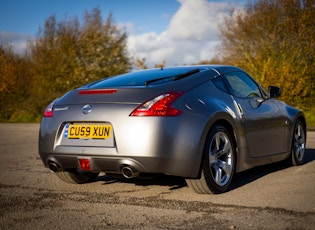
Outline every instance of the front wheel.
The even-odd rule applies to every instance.
[[[56,172],[56,175],[63,181],[69,183],[76,184],[80,184],[87,183],[92,181],[97,177],[99,173],[86,172],[80,171],[73,169],[69,170]]]
[[[227,129],[223,126],[219,125],[215,125],[210,131],[207,138],[204,150],[203,160],[201,172],[201,177],[198,179],[186,179],[188,186],[198,193],[205,194],[213,193],[216,194],[223,193],[227,191],[231,183],[234,174],[235,168],[235,148],[233,140],[230,134]]]
[[[295,125],[293,133],[293,137],[291,151],[291,161],[294,166],[300,165],[304,163],[305,156],[306,142],[306,132],[304,124],[299,120],[298,119]]]

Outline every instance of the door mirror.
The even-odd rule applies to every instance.
[[[281,94],[281,88],[274,86],[269,86],[268,89],[269,93],[269,97],[272,98],[276,98],[280,96]]]

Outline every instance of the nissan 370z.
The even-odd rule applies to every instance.
[[[39,153],[43,163],[63,181],[71,183],[84,183],[93,181],[101,171],[110,174],[121,174],[127,178],[133,178],[143,174],[167,174],[185,178],[188,186],[198,193],[222,193],[228,191],[235,173],[257,166],[287,159],[292,165],[300,165],[304,163],[306,144],[306,124],[303,112],[276,99],[281,93],[281,89],[271,85],[267,92],[251,77],[241,69],[233,66],[208,65],[206,66],[192,66],[159,68],[137,71],[111,77],[77,88],[56,99],[46,108],[41,122],[39,136]]]

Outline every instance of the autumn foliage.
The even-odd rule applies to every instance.
[[[315,100],[315,0],[261,0],[259,1],[249,1],[245,11],[234,11],[221,28],[221,36],[223,45],[222,50],[224,62],[239,66],[246,70],[266,88],[270,85],[279,85],[283,90],[281,99],[290,104],[305,109],[314,108]]]
[[[1,78],[0,89],[1,96],[0,99],[0,121],[39,121],[46,105],[56,98],[62,96],[65,92],[93,81],[117,74],[128,72],[131,68],[126,46],[126,34],[120,30],[114,22],[111,14],[103,21],[100,10],[96,7],[93,11],[85,13],[82,25],[77,18],[58,21],[54,15],[48,18],[45,22],[44,27],[39,29],[36,39],[28,41],[28,48],[23,56],[15,54],[10,47],[0,46],[0,74]]]

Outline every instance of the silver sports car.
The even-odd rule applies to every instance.
[[[294,165],[301,165],[304,160],[306,144],[306,124],[303,112],[275,99],[281,92],[280,88],[273,86],[269,87],[268,93],[247,74],[242,69],[231,66],[208,65],[206,66],[189,66],[152,69],[132,72],[104,79],[73,90],[54,100],[45,110],[39,132],[39,153],[44,165],[66,182],[73,183],[84,183],[94,180],[101,171],[107,174],[121,174],[127,178],[133,178],[143,174],[165,174],[185,177],[188,186],[198,193],[222,193],[228,190],[232,181],[234,174],[256,166],[287,159]]]

